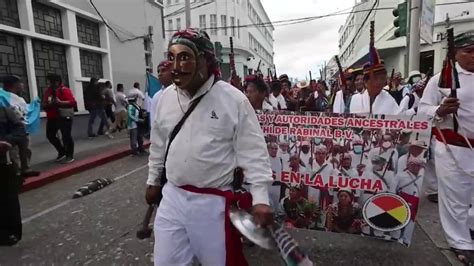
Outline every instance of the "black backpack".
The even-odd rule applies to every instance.
[[[411,109],[413,107],[415,100],[415,96],[412,94],[407,94],[407,95],[409,98],[408,109]]]

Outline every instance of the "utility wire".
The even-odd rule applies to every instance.
[[[354,37],[350,43],[354,43],[355,41],[359,36],[359,34],[367,21],[369,18],[371,13],[375,10],[379,10],[382,8],[376,8],[376,7],[378,4],[379,0],[375,0],[374,4],[370,10],[367,11],[369,11],[367,15],[359,28],[356,33]],[[345,51],[340,54],[344,54],[349,48],[348,46]],[[388,9],[392,9],[394,8],[390,8]],[[364,10],[364,12],[366,11],[368,10]],[[383,8],[386,9],[388,8]]]
[[[384,7],[380,8],[374,8],[363,10],[354,11],[348,12],[340,12],[340,11],[333,13],[318,16],[306,17],[291,19],[276,21],[271,22],[255,23],[246,24],[238,26],[228,26],[212,27],[200,28],[205,30],[212,29],[216,29],[216,30],[220,29],[243,28],[256,27],[273,25],[274,26],[283,26],[296,24],[303,23],[311,21],[328,17],[351,14],[367,12],[367,11],[371,12],[374,10],[393,10],[393,7]],[[170,32],[174,32],[177,30],[165,30]]]
[[[114,28],[113,28],[108,24],[103,16],[95,5],[93,1],[94,0],[89,0],[90,3],[94,9],[108,29],[110,29],[116,38],[121,42],[125,42],[134,40],[138,39],[147,38],[147,35],[139,36],[135,36],[131,38],[126,39],[122,39],[119,35],[115,30]]]

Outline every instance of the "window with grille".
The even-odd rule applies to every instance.
[[[211,31],[210,29],[211,35],[217,35],[217,15],[213,14],[211,14],[210,17],[210,23]]]
[[[199,27],[202,29],[206,29],[206,15],[200,15],[199,18]]]
[[[103,56],[99,53],[92,52],[80,49],[80,53],[81,69],[81,73],[83,77],[90,77],[103,78],[102,57]]]
[[[227,19],[226,15],[221,15],[221,23],[222,31],[224,36],[227,36],[227,22],[226,18]]]
[[[80,17],[76,17],[77,25],[77,31],[79,42],[85,44],[100,47],[100,43],[99,24]]]
[[[23,37],[11,34],[0,32],[0,76],[13,75],[17,76],[21,78],[24,84],[24,89],[21,96],[24,97],[28,103],[30,99],[30,95],[28,87],[28,76],[26,70],[24,46],[23,45]]]
[[[176,27],[178,31],[181,30],[181,18],[177,18],[176,21]]]
[[[230,17],[231,31],[231,36],[235,37],[235,29],[236,31],[235,26],[235,19],[234,17]]]
[[[61,14],[60,10],[40,3],[36,1],[32,1],[34,22],[35,26],[35,32],[59,38],[63,38],[63,32],[62,27]]]
[[[36,77],[37,81],[38,95],[42,98],[44,90],[48,85],[46,78],[48,74],[56,74],[61,76],[63,82],[67,87],[68,83],[68,73],[66,55],[66,47],[62,45],[37,40],[33,40],[33,45],[34,61]]]
[[[17,1],[15,0],[0,0],[0,24],[2,24],[14,27],[20,28],[20,24],[18,8]]]

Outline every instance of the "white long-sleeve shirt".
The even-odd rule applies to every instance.
[[[157,92],[156,92],[151,101],[149,112],[150,112],[150,117],[152,120],[150,121],[154,121],[155,116],[156,112],[157,104],[161,95],[165,89],[164,86],[162,89]]]
[[[127,95],[127,97],[133,96],[137,96],[137,104],[141,107],[143,108],[144,106],[145,96],[141,90],[137,88],[133,88],[129,90],[126,95]]]
[[[271,103],[274,109],[279,110],[286,110],[287,108],[286,101],[282,94],[280,94],[276,97],[275,97],[272,92],[269,96],[269,100]],[[281,108],[278,108],[279,107]]]
[[[374,101],[372,105],[372,114],[377,114],[394,115],[398,114],[399,107],[397,103],[391,95],[387,91],[383,90],[377,96]],[[356,94],[352,96],[350,107],[350,113],[369,114],[370,112],[370,99],[367,89],[361,94]]]
[[[231,185],[233,178],[233,171],[238,166],[244,169],[245,181],[250,183],[250,192],[253,198],[253,204],[269,204],[268,187],[273,182],[269,156],[263,134],[254,111],[245,95],[228,83],[221,81],[215,83],[212,75],[191,99],[187,93],[172,85],[167,88],[160,97],[156,110],[155,121],[152,126],[149,165],[148,185],[159,185],[159,178],[164,166],[164,158],[169,135],[184,114],[181,108],[186,111],[191,101],[208,92],[185,122],[181,130],[171,144],[166,164],[166,168],[168,181],[176,186],[189,185],[202,188],[225,188]]]
[[[457,64],[456,66],[459,77],[460,87],[457,91],[457,97],[459,100],[460,105],[458,112],[459,123],[465,131],[461,130],[458,132],[473,140],[474,136],[474,77],[474,73],[468,71],[462,68]],[[449,96],[450,92],[450,89],[439,88],[438,85],[440,74],[437,74],[431,78],[426,87],[420,102],[418,112],[421,114],[425,114],[431,117],[435,117],[437,110],[445,97]],[[453,129],[453,115],[449,115],[444,117],[439,126],[441,128]]]
[[[333,105],[333,113],[344,113],[345,109],[345,104],[343,95],[343,91],[341,90],[340,90],[336,92],[336,94]]]

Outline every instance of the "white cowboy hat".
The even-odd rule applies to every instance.
[[[309,84],[306,80],[302,80],[298,82],[296,86],[300,89],[301,89],[309,87]]]

